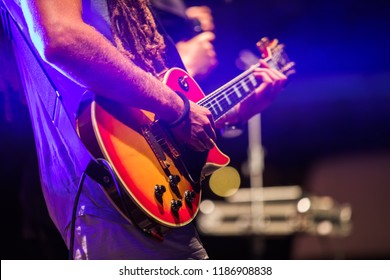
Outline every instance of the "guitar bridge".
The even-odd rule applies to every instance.
[[[153,134],[158,143],[164,152],[168,154],[171,158],[178,159],[181,155],[180,151],[178,149],[174,143],[174,141],[167,131],[164,131],[157,121],[154,121],[150,127],[151,131]]]
[[[144,137],[148,143],[156,157],[160,163],[164,170],[167,170],[170,166],[167,160],[166,154],[173,159],[178,159],[181,155],[181,154],[174,144],[172,138],[167,134],[169,133],[164,131],[157,122],[154,122],[150,125],[145,125],[141,126],[141,130]]]
[[[149,145],[156,157],[163,169],[166,170],[169,168],[169,164],[167,163],[167,159],[162,148],[159,143],[159,139],[156,138],[148,125],[144,125],[140,127],[142,128],[141,129],[143,136]]]
[[[203,166],[204,164],[206,153],[199,154],[198,152],[192,152],[187,149],[180,149],[176,143],[172,135],[161,126],[157,120],[150,125],[143,126],[141,129],[143,134],[159,161],[168,177],[172,175],[169,170],[169,164],[166,160],[166,154],[173,162],[173,163],[178,170],[180,174],[184,176],[198,192],[199,190],[199,174],[201,174],[201,170],[191,169],[192,165],[195,160],[194,166]],[[198,156],[202,165],[195,161]],[[185,164],[190,162],[191,164]]]

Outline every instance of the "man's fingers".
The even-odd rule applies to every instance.
[[[260,79],[262,82],[269,83],[275,86],[279,87],[283,87],[287,80],[287,78],[284,74],[280,72],[275,69],[265,68],[258,68],[254,70],[254,74],[256,78]]]

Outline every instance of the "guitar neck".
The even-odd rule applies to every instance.
[[[257,63],[241,74],[226,84],[205,97],[198,102],[198,105],[208,108],[212,114],[215,122],[217,121],[231,109],[236,105],[248,97],[260,83],[256,79],[254,75],[254,69],[259,67],[260,63]],[[288,76],[295,73],[295,68],[294,70],[295,63],[289,60],[288,56],[284,51],[284,45],[277,43],[279,42],[275,39],[270,42],[268,38],[264,37],[257,45],[262,54],[262,59],[266,61],[270,68],[276,69],[285,75]]]
[[[215,122],[225,114],[237,104],[244,100],[247,96],[248,97],[259,84],[253,74],[255,68],[259,67],[259,64],[256,64],[226,84],[205,97],[196,104],[203,106],[209,109],[212,114]]]

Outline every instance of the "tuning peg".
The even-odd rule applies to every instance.
[[[280,47],[281,45],[280,46],[279,43],[278,39],[273,39],[270,43],[269,41],[269,46],[272,50],[273,49],[277,46],[279,45]]]
[[[256,45],[258,49],[261,52],[259,53],[264,53],[264,51],[266,51],[267,46],[268,48],[269,43],[269,39],[266,37],[262,37],[264,38],[260,38],[262,39],[258,41]]]

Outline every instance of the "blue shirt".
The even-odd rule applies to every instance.
[[[81,142],[75,130],[75,122],[78,103],[86,89],[74,83],[40,58],[36,59],[32,52],[36,53],[29,39],[24,16],[19,6],[19,1],[4,0],[16,20],[22,28],[22,32],[27,36],[27,44],[14,24],[13,27],[15,51],[21,76],[23,83],[29,108],[34,131],[42,187],[49,214],[68,246],[70,241],[70,228],[72,217],[72,210],[81,175],[85,169],[91,157],[85,146]],[[206,259],[207,255],[192,224],[179,228],[170,230],[163,242],[159,242],[145,235],[118,212],[97,183],[87,177],[82,192],[78,206],[76,223],[74,255],[76,259]],[[112,41],[112,35],[110,29],[109,13],[106,1],[98,0],[83,0],[83,20],[105,36],[108,40]],[[28,47],[30,43],[33,51]]]

